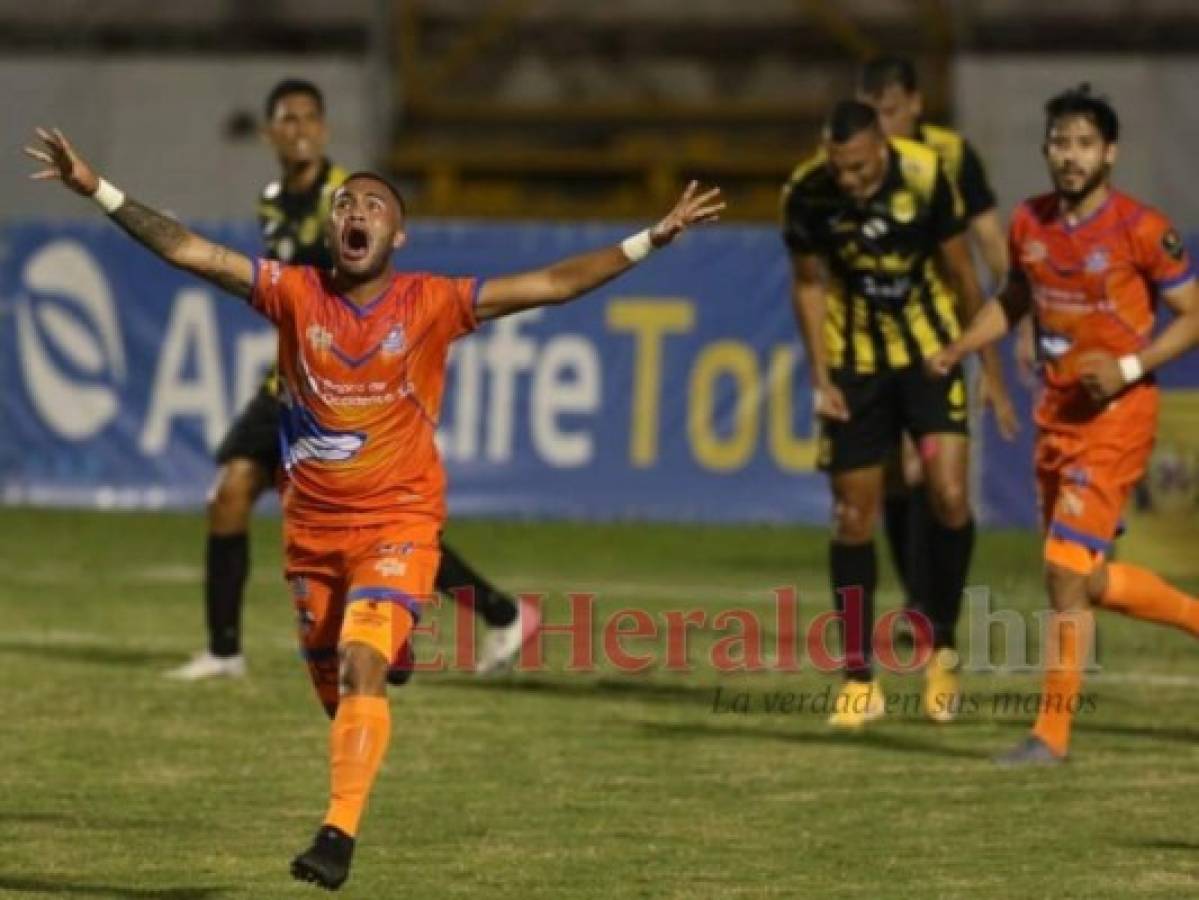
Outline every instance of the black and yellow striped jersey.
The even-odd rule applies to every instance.
[[[962,198],[966,220],[996,208],[997,202],[981,159],[971,144],[960,134],[952,129],[926,123],[919,123],[916,139],[933,149],[941,159],[947,175]]]
[[[924,144],[904,139],[889,140],[889,167],[881,187],[870,201],[861,205],[841,193],[822,150],[796,167],[782,194],[783,237],[792,254],[821,256],[829,275],[824,335],[829,368],[865,374],[909,366],[936,353],[960,333],[954,298],[938,271],[936,253],[941,243],[963,232],[966,226],[961,199],[947,177],[936,153]]]
[[[285,192],[281,181],[270,182],[262,191],[258,205],[258,217],[264,244],[266,257],[290,264],[331,268],[332,260],[325,238],[325,228],[333,193],[350,173],[325,159],[317,179],[307,191],[296,193]]]
[[[296,193],[285,192],[281,181],[274,181],[263,187],[258,204],[258,219],[263,240],[265,257],[290,264],[332,268],[333,262],[326,240],[325,227],[334,192],[350,174],[343,168],[325,159],[315,182],[307,191]],[[278,374],[276,366],[272,366],[261,387],[275,397],[278,392]]]

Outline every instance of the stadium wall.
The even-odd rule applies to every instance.
[[[0,177],[4,185],[4,201],[0,206],[0,222],[79,214],[75,199],[26,179],[29,166],[20,151],[37,125],[61,127],[94,164],[117,182],[135,188],[139,197],[161,208],[178,209],[201,219],[242,219],[252,215],[259,192],[278,173],[271,154],[265,150],[257,131],[263,99],[277,80],[299,74],[321,85],[329,100],[330,156],[353,168],[365,162],[363,149],[378,147],[366,63],[342,57],[300,56],[235,57],[153,56],[96,57],[77,55],[9,57],[0,60],[0,118],[6,125],[0,144]]]
[[[1193,102],[1195,84],[1199,82],[1199,62],[1188,56],[1010,56],[981,55],[959,57],[955,72],[957,124],[981,151],[1005,213],[1023,198],[1049,189],[1042,152],[1045,100],[1062,90],[1085,81],[1112,100],[1121,119],[1120,156],[1113,176],[1117,186],[1165,210],[1183,231],[1199,231],[1199,179],[1195,178],[1195,147],[1199,140],[1199,110]]]

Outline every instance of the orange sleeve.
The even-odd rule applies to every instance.
[[[255,260],[253,285],[249,301],[252,307],[262,314],[273,323],[278,324],[286,318],[294,307],[298,284],[302,281],[304,272],[303,267],[285,266],[277,260],[260,259]]]
[[[479,326],[475,311],[479,292],[484,280],[473,277],[459,277],[457,278],[437,278],[434,283],[437,294],[436,314],[443,327],[447,341],[452,341],[474,331]]]
[[[1166,217],[1154,210],[1146,210],[1135,231],[1140,268],[1159,290],[1169,290],[1194,278],[1189,255],[1179,233]]]

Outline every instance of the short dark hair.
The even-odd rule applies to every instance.
[[[312,97],[323,117],[325,110],[323,92],[312,82],[307,80],[294,78],[287,78],[277,83],[268,94],[265,104],[265,114],[268,121],[273,118],[277,104],[285,97],[298,94]]]
[[[1090,83],[1084,83],[1062,92],[1051,98],[1045,105],[1046,122],[1045,127],[1045,136],[1047,140],[1051,130],[1057,121],[1063,118],[1079,116],[1086,119],[1093,124],[1107,143],[1114,143],[1118,141],[1119,133],[1119,120],[1114,108],[1106,97],[1093,93]]]
[[[862,93],[874,97],[884,92],[888,87],[898,86],[910,94],[918,89],[918,85],[916,69],[911,59],[897,56],[878,56],[864,63],[859,72],[858,87]]]
[[[842,100],[834,106],[825,123],[825,136],[834,143],[844,143],[860,133],[869,129],[879,130],[879,122],[877,113],[871,105],[854,100]]]
[[[397,202],[402,217],[407,217],[406,204],[402,194],[398,187],[387,178],[375,172],[366,170],[360,170],[349,174],[342,182],[342,186],[352,180],[361,178],[374,180],[385,187]]]

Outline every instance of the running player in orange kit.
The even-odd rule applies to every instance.
[[[1045,382],[1035,417],[1038,428],[1035,462],[1045,543],[1046,584],[1052,608],[1040,709],[1031,736],[995,761],[1005,765],[1054,764],[1064,760],[1093,634],[1092,605],[1176,627],[1199,637],[1199,603],[1143,567],[1106,561],[1129,493],[1144,471],[1155,440],[1159,395],[1152,372],[1199,343],[1199,293],[1191,263],[1177,232],[1160,212],[1108,186],[1117,153],[1118,117],[1108,102],[1083,85],[1052,98],[1046,105],[1045,153],[1055,191],[1027,200],[1014,214],[1010,230],[1011,273],[1005,288],[982,308],[963,336],[928,362],[934,372],[948,374],[963,356],[991,343],[1032,310]],[[1159,299],[1177,315],[1156,337],[1154,327]]]
[[[444,519],[444,474],[434,442],[449,345],[483,321],[528,309],[567,302],[621,274],[692,225],[715,220],[724,207],[717,188],[701,193],[693,182],[662,221],[616,245],[575,256],[536,271],[484,280],[395,271],[392,254],[406,242],[404,207],[399,193],[381,176],[363,172],[350,175],[334,195],[326,227],[334,264],[329,270],[250,258],[201,238],[177,222],[133,200],[96,175],[61,133],[37,130],[43,146],[25,151],[45,166],[33,178],[60,179],[78,194],[91,197],[130,235],[166,261],[247,300],[278,327],[285,479],[283,490],[286,570],[300,618],[301,638],[319,696],[331,717],[331,800],[312,845],[291,862],[295,878],[335,890],[347,879],[360,817],[389,740],[390,714],[385,691],[388,662],[412,629],[421,601],[431,594],[438,565],[438,535]]]

